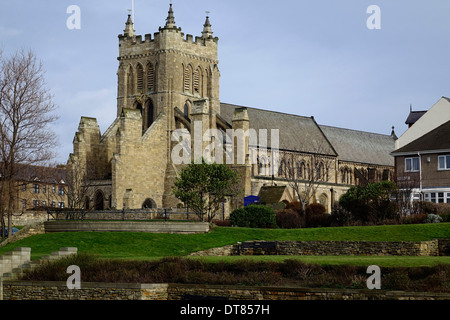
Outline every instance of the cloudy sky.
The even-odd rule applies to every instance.
[[[398,136],[406,130],[405,121],[411,104],[414,110],[427,110],[443,96],[450,96],[450,64],[448,51],[450,30],[450,0],[421,1],[399,0],[311,0],[307,1],[295,0],[172,0],[176,24],[185,34],[200,35],[208,10],[214,35],[219,37],[220,97],[222,102],[313,117],[320,124],[386,134],[390,134],[393,125]],[[81,116],[97,117],[102,133],[106,130],[116,116],[118,36],[123,31],[132,0],[0,0],[0,47],[6,55],[20,49],[32,49],[43,63],[46,70],[46,81],[54,96],[60,118],[54,128],[59,138],[58,161],[64,163],[72,149],[72,140]],[[170,0],[134,0],[135,31],[139,35],[156,32],[165,22]],[[66,13],[71,4],[80,7],[80,29],[69,29],[66,24],[72,13]],[[366,10],[374,4],[380,9],[380,16]],[[379,22],[380,29],[368,29],[368,22]]]

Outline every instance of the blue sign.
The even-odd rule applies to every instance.
[[[244,206],[246,206],[253,203],[258,202],[259,202],[260,198],[258,196],[250,195],[251,196],[244,197]]]

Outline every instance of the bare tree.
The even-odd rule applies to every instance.
[[[86,162],[85,166],[82,166],[79,161],[75,156],[71,155],[67,164],[66,168],[67,182],[66,180],[67,188],[67,192],[68,202],[69,208],[75,209],[79,209],[83,208],[87,210],[89,209],[87,199],[91,199],[93,197],[94,189],[93,180],[96,176],[95,171],[93,164],[89,161]]]
[[[319,186],[330,179],[330,174],[333,174],[335,161],[334,157],[327,155],[325,151],[325,147],[320,144],[317,144],[313,153],[302,153],[301,151],[285,152],[280,156],[279,168],[278,172],[280,176],[285,178],[288,182],[289,187],[293,190],[301,203],[303,212],[308,204],[312,203],[316,195]]]
[[[52,96],[46,86],[43,67],[32,51],[21,50],[7,58],[0,56],[0,161],[2,166],[0,211],[2,218],[3,228],[5,214],[8,219],[8,229],[11,234],[12,224],[11,217],[15,198],[15,179],[21,166],[37,164],[43,164],[53,158],[56,142],[56,136],[49,126],[58,119],[54,112],[56,108],[52,100]]]

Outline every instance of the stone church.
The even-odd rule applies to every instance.
[[[173,195],[171,187],[181,167],[170,158],[175,142],[171,136],[175,130],[184,129],[193,134],[195,122],[201,122],[203,133],[210,128],[225,132],[229,129],[279,129],[279,155],[275,166],[269,152],[257,154],[255,162],[249,161],[249,153],[253,147],[247,138],[244,142],[245,161],[241,163],[234,162],[232,166],[242,174],[242,196],[259,195],[264,188],[284,187],[277,200],[294,200],[296,196],[289,186],[292,179],[286,173],[289,166],[295,167],[295,181],[308,181],[314,170],[321,178],[312,201],[319,201],[330,211],[332,205],[350,186],[385,179],[392,179],[395,162],[389,152],[394,150],[395,134],[384,135],[319,125],[313,117],[306,117],[221,103],[219,97],[218,38],[213,36],[211,24],[207,16],[200,36],[185,35],[176,24],[171,4],[165,24],[155,34],[136,35],[132,19],[128,16],[123,34],[118,35],[119,44],[117,102],[117,117],[103,134],[95,118],[82,117],[73,141],[73,150],[68,159],[68,170],[83,172],[85,177],[81,184],[89,184],[91,191],[85,195],[81,205],[87,209],[130,208],[171,208],[182,205]],[[228,212],[239,203],[229,200]],[[319,163],[318,167],[313,169],[313,163]]]

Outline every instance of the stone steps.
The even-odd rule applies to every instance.
[[[64,257],[72,255],[77,253],[77,248],[71,247],[62,247],[57,251],[51,252],[51,254],[44,256],[39,260],[31,260],[31,248],[26,248],[21,247],[13,249],[15,251],[7,252],[2,256],[0,256],[0,278],[3,278],[3,280],[15,280],[19,278],[26,272],[33,270],[38,267],[47,262],[57,260]]]

